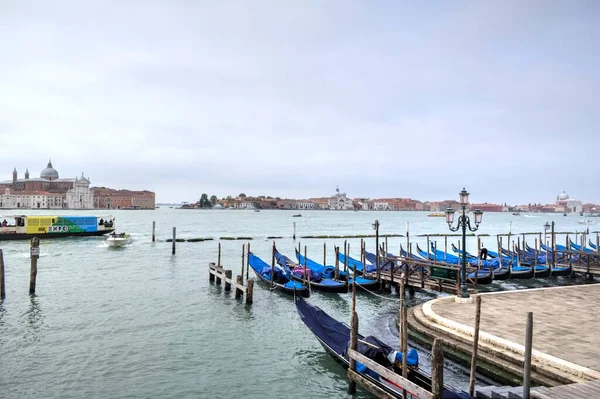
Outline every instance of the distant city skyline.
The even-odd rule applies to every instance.
[[[600,203],[600,186],[593,183],[600,138],[600,56],[600,2],[368,2],[348,1],[287,3],[223,1],[217,3],[149,0],[106,4],[63,0],[36,3],[7,0],[0,5],[0,44],[3,50],[0,98],[0,171],[38,171],[40,160],[55,159],[64,176],[79,176],[83,170],[94,185],[155,191],[158,202],[194,201],[203,191],[221,197],[234,193],[300,198],[330,195],[337,184],[351,197],[410,197],[424,201],[454,199],[465,186],[473,201],[518,204],[550,201],[563,189],[584,202]]]

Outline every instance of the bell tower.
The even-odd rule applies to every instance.
[[[13,171],[12,177],[12,181],[14,185],[15,184],[17,180],[17,173],[16,166]]]
[[[25,174],[25,179],[29,179],[29,173],[27,168]]]

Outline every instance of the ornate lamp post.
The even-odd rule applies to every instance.
[[[450,230],[454,232],[462,228],[462,262],[460,274],[460,281],[461,289],[460,298],[469,298],[469,295],[466,282],[466,230],[467,228],[474,233],[478,228],[482,220],[483,212],[478,209],[474,211],[473,210],[475,227],[471,227],[469,218],[466,214],[466,209],[468,202],[469,193],[464,189],[459,194],[462,211],[462,215],[459,215],[457,226],[453,227],[452,225],[454,221],[454,210],[449,207],[446,211],[446,221],[448,224]]]

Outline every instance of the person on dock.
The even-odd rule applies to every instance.
[[[487,260],[488,254],[488,250],[484,247],[482,247],[480,251],[480,259],[485,260]]]

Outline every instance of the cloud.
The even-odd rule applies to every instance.
[[[43,3],[9,1],[0,5],[0,46],[4,49],[0,85],[0,167],[8,180],[13,167],[41,171],[50,155],[61,175],[79,175],[83,170],[98,185],[154,190],[159,201],[195,200],[203,191],[223,197],[241,192],[279,196],[304,197],[329,195],[338,184],[350,196],[397,196],[431,200],[455,197],[463,185],[484,202],[550,202],[563,187],[587,202],[600,202],[600,190],[588,182],[594,174],[593,160],[598,149],[599,104],[598,5],[591,3],[491,2],[476,4],[434,4],[341,2],[220,2],[212,4],[187,1],[113,2],[86,3],[71,1]]]

